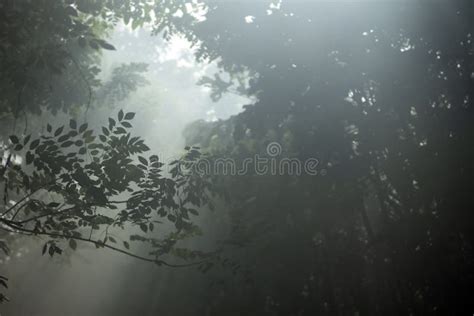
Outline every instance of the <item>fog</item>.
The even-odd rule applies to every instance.
[[[471,0],[442,1],[202,0],[14,0],[0,3],[0,315],[104,316],[121,315],[236,315],[469,315],[474,313],[474,244],[473,147],[474,8]]]
[[[51,258],[40,253],[45,237],[34,240],[23,238],[17,241],[16,252],[2,261],[9,277],[16,281],[10,286],[9,294],[12,298],[10,303],[4,306],[4,315],[179,315],[194,314],[194,305],[200,300],[206,286],[205,277],[199,271],[162,268],[110,251],[99,251],[93,246],[82,246],[77,252],[67,251],[64,256]],[[164,161],[171,161],[182,154],[185,143],[182,132],[188,124],[198,120],[213,121],[225,119],[241,111],[243,105],[253,102],[248,98],[235,95],[228,95],[216,102],[211,101],[209,88],[196,85],[198,81],[204,75],[210,76],[219,71],[214,63],[195,62],[190,42],[178,35],[167,43],[159,37],[151,37],[148,30],[134,31],[122,25],[111,36],[110,40],[118,51],[106,52],[102,58],[102,79],[107,80],[115,66],[141,61],[149,66],[144,76],[148,82],[116,106],[103,109],[90,109],[87,119],[99,125],[104,123],[109,115],[114,115],[120,109],[136,112],[136,129],[147,141],[153,151],[158,153]],[[209,243],[217,237],[213,231],[207,231],[204,238],[187,242],[186,247],[195,248]],[[211,227],[214,220],[207,210],[200,222]],[[39,128],[48,117],[37,122]],[[27,305],[24,300],[14,298],[27,298]]]

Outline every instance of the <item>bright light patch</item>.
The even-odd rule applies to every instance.
[[[206,112],[206,121],[213,122],[217,121],[218,120],[215,109],[211,109]]]
[[[191,67],[194,63],[193,56],[194,50],[191,46],[191,44],[185,37],[175,35],[171,39],[166,47],[156,47],[159,54],[158,60],[162,63],[170,61],[176,61],[180,67]]]
[[[251,15],[247,16],[244,18],[246,23],[253,23],[255,19],[255,17],[253,16],[249,16]]]

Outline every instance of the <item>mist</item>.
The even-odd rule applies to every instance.
[[[0,3],[0,153],[2,158],[0,188],[0,288],[0,315],[455,315],[473,314],[472,292],[474,284],[472,175],[474,153],[472,144],[473,8],[471,1],[436,2],[379,1],[109,1],[20,1]]]

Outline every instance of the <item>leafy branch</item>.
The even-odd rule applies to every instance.
[[[106,248],[140,260],[170,267],[202,266],[214,254],[186,249],[176,248],[181,240],[200,234],[200,230],[192,221],[191,215],[198,215],[196,209],[211,202],[207,194],[212,193],[210,182],[193,172],[192,168],[183,173],[179,166],[192,164],[201,155],[196,148],[188,148],[186,153],[181,159],[171,163],[170,176],[165,176],[162,171],[165,166],[156,155],[145,155],[150,149],[141,138],[131,134],[132,123],[135,113],[119,111],[117,117],[109,117],[107,125],[101,127],[99,134],[86,123],[80,125],[74,120],[70,120],[69,124],[53,128],[49,123],[46,127],[46,133],[40,135],[10,136],[10,145],[5,150],[9,157],[22,157],[23,162],[19,164],[12,158],[2,171],[5,175],[0,179],[11,199],[16,200],[12,206],[5,205],[0,220],[0,229],[16,234],[35,236],[46,236],[50,238],[43,247],[43,254],[47,251],[51,256],[64,252],[61,243],[67,244],[71,249],[76,250],[78,241],[93,244],[98,248]],[[116,230],[132,242],[140,242],[149,246],[149,256],[139,255],[130,250],[130,243],[125,239],[121,248],[109,230]],[[173,255],[190,262],[179,264],[166,261],[161,258],[166,255]],[[105,232],[105,238],[99,239],[93,234],[99,231]],[[162,231],[155,230],[155,225],[162,225]],[[131,234],[138,229],[142,234]]]

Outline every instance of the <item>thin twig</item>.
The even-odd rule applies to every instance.
[[[19,224],[24,224],[41,218],[49,216],[54,216],[65,213],[72,210],[76,208],[77,207],[72,207],[67,209],[61,210],[60,210],[64,204],[64,202],[60,207],[59,206],[56,212],[52,212],[45,214],[35,216],[21,221],[18,221]]]
[[[3,217],[13,210],[16,207],[24,201],[43,188],[53,183],[54,181],[53,182],[44,184],[31,192],[25,196],[12,206],[9,208],[3,213],[2,213],[1,217]]]
[[[189,267],[199,265],[207,261],[208,260],[203,260],[196,262],[185,264],[172,264],[165,261],[151,258],[144,257],[110,245],[97,240],[86,239],[86,238],[75,236],[68,236],[63,234],[50,232],[41,232],[20,227],[9,221],[4,219],[0,219],[0,223],[1,222],[14,229],[16,233],[25,233],[37,235],[42,235],[52,237],[68,239],[72,239],[89,243],[93,244],[97,246],[106,248],[129,256],[140,260],[170,267],[179,268]]]

